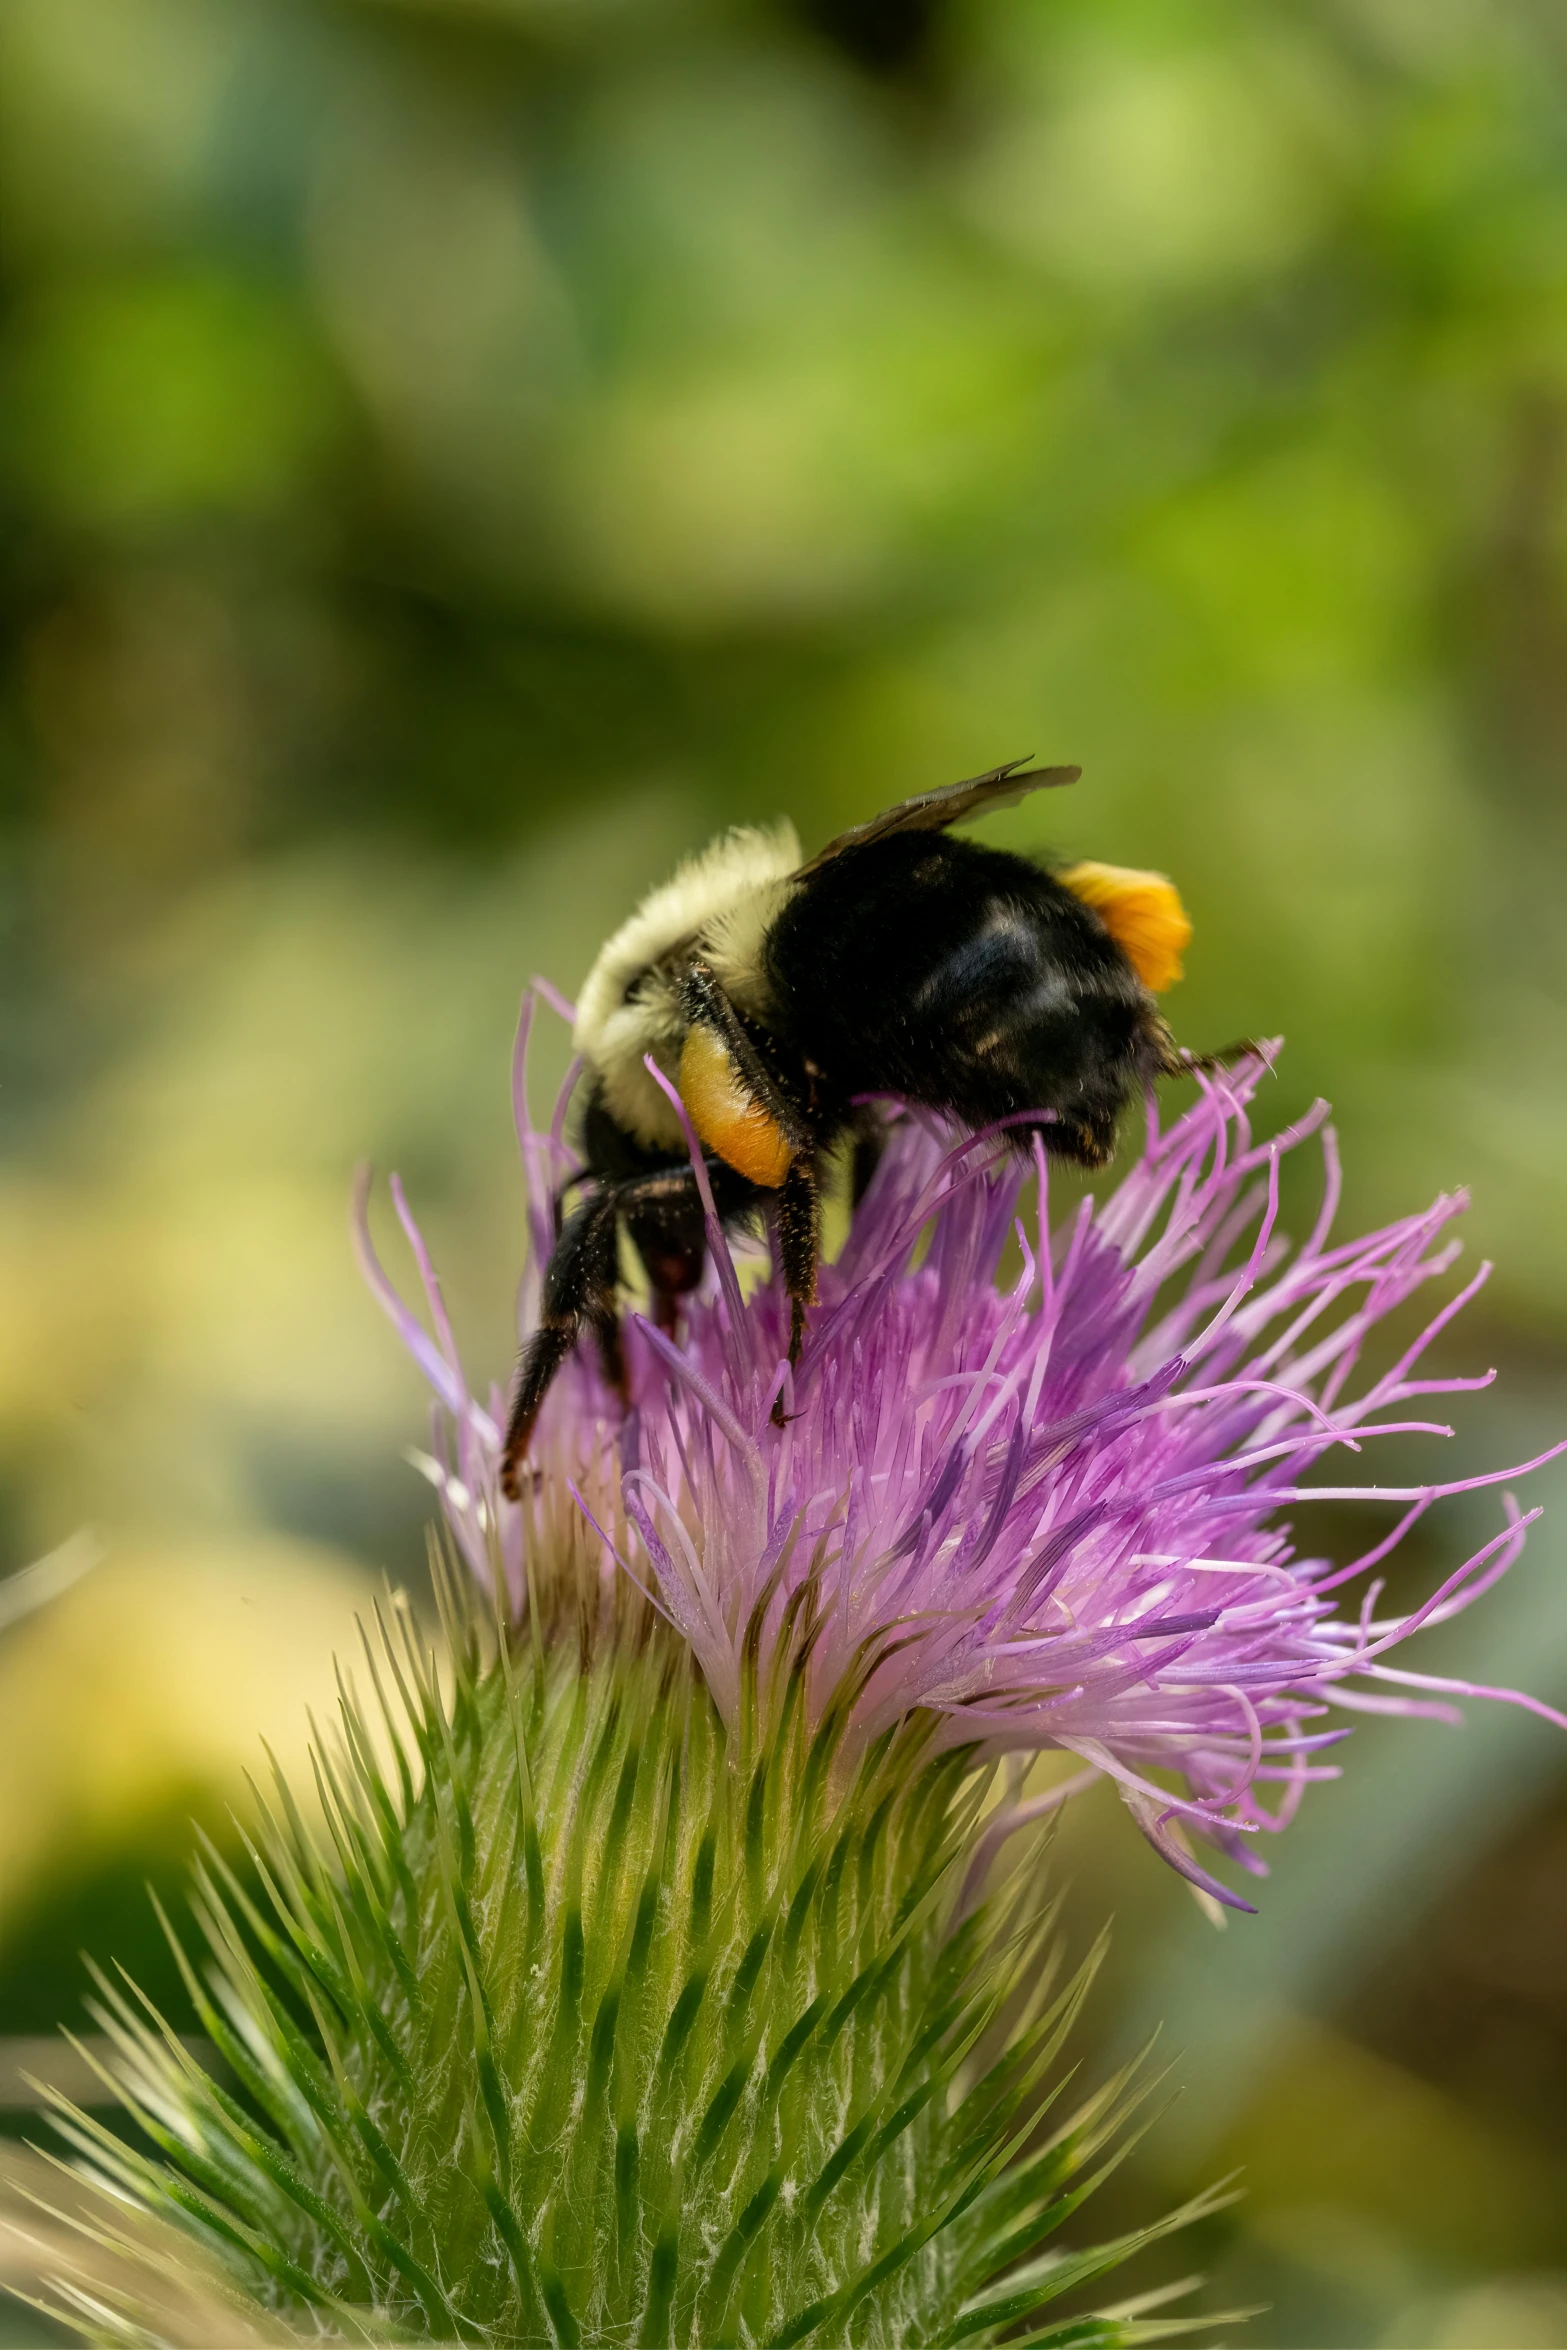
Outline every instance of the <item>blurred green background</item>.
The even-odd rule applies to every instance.
[[[791,813],[809,842],[901,795],[1027,752],[1085,767],[1077,793],[997,820],[991,837],[1171,869],[1198,926],[1173,1018],[1194,1045],[1283,1030],[1291,1042],[1267,1115],[1335,1100],[1356,1220],[1471,1184],[1470,1248],[1499,1269],[1451,1359],[1504,1372],[1437,1467],[1523,1456],[1567,1422],[1567,12],[1546,0],[4,0],[0,8],[0,1566],[16,1570],[91,1524],[105,1561],[0,1634],[0,2029],[7,2046],[80,2014],[82,1942],[168,1986],[140,1881],[178,1886],[193,1811],[219,1833],[264,1731],[293,1759],[374,1572],[420,1574],[422,1396],[349,1265],[344,1210],[354,1160],[400,1168],[426,1221],[473,1367],[504,1377],[523,1223],[507,1117],[507,1053],[520,985],[538,969],[569,990],[640,888],[726,820]],[[1108,2053],[1162,2016],[1185,2094],[1115,2189],[1127,2214],[1243,2161],[1249,2197],[1198,2246],[1211,2306],[1269,2301],[1242,2338],[1266,2347],[1567,2345],[1567,1740],[1528,1717],[1476,1708],[1465,1731],[1368,1726],[1280,1851],[1262,1917],[1215,1936],[1114,1810],[1088,1802],[1065,1836],[1077,1913],[1120,1920],[1098,2031]],[[1509,1585],[1427,1657],[1567,1699],[1567,1508],[1557,1508]],[[1418,1565],[1433,1578],[1496,1523],[1479,1503],[1433,1519]],[[31,2127],[11,2066],[7,2126]]]

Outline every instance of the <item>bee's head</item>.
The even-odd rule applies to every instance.
[[[1055,881],[1092,914],[1094,928],[1114,941],[1114,962],[1097,965],[1085,955],[1069,1033],[1064,1027],[1052,1037],[1050,1057],[1060,1071],[1047,1106],[1056,1113],[1050,1128],[1043,1130],[1047,1149],[1093,1169],[1107,1165],[1115,1154],[1119,1122],[1130,1099],[1161,1077],[1187,1073],[1189,1064],[1152,999],[1181,976],[1181,956],[1192,930],[1174,885],[1162,875],[1097,864],[1082,864],[1056,872]]]
[[[1116,1154],[1119,1126],[1129,1106],[1160,1080],[1187,1075],[1235,1056],[1194,1055],[1177,1045],[1173,1033],[1144,989],[1112,982],[1077,998],[1070,1021],[1032,1032],[1032,1094],[1046,1116],[1037,1129],[1021,1128],[1023,1147],[1036,1130],[1049,1153],[1095,1170],[1108,1165]]]
[[[1097,984],[1074,993],[1056,1017],[1030,1019],[1016,1032],[1017,1060],[1011,1073],[1017,1107],[1037,1108],[1043,1114],[1037,1128],[1025,1124],[1017,1139],[1024,1149],[1035,1131],[1050,1154],[1093,1169],[1107,1165],[1115,1154],[1119,1125],[1130,1100],[1139,1089],[1145,1054],[1142,1025],[1148,1005],[1142,990],[1117,971],[1106,971]]]

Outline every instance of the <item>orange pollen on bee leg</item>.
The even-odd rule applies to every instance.
[[[1059,871],[1055,877],[1094,911],[1130,961],[1139,978],[1150,991],[1158,994],[1183,976],[1182,955],[1192,936],[1192,927],[1175,886],[1165,875],[1089,861]]]
[[[700,1140],[736,1171],[769,1190],[782,1185],[795,1155],[775,1122],[746,1089],[740,1071],[721,1038],[706,1026],[694,1025],[686,1032],[679,1068],[679,1091]]]

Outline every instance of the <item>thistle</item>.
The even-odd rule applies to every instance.
[[[113,2082],[154,2153],[62,2107],[74,2152],[123,2204],[162,2214],[219,2265],[238,2301],[344,2336],[595,2345],[1124,2343],[1188,2329],[1155,2294],[1082,2314],[1097,2278],[1215,2197],[1106,2245],[1077,2245],[1077,2207],[1127,2145],[1138,2068],[1069,2103],[1061,2053],[1096,1960],[1067,1968],[1041,1876],[1049,1813],[1097,1776],[1114,1781],[1139,1829],[1208,1899],[1248,1907],[1218,1868],[1250,1869],[1328,1763],[1336,1709],[1440,1711],[1461,1691],[1386,1661],[1407,1634],[1466,1605],[1514,1560],[1527,1524],[1509,1502],[1497,1536],[1405,1617],[1338,1602],[1447,1487],[1410,1490],[1386,1542],[1347,1566],[1295,1555],[1276,1510],[1342,1488],[1300,1481],[1327,1453],[1412,1422],[1418,1398],[1474,1382],[1419,1377],[1419,1356],[1467,1291],[1386,1372],[1353,1384],[1369,1329],[1450,1264],[1451,1201],[1359,1242],[1330,1243],[1335,1182],[1305,1248],[1289,1258],[1276,1234],[1279,1158],[1323,1121],[1256,1145],[1246,1122],[1262,1059],[1212,1084],[1109,1199],[1051,1233],[1044,1158],[1033,1233],[1017,1217],[1027,1167],[994,1135],[960,1143],[904,1118],[824,1289],[798,1373],[787,1370],[787,1307],[771,1280],[746,1287],[713,1225],[715,1276],[678,1340],[634,1322],[627,1410],[580,1358],[550,1394],[518,1505],[497,1490],[501,1395],[472,1396],[419,1231],[393,1183],[431,1314],[427,1331],[359,1236],[369,1278],[435,1390],[435,1440],[419,1462],[441,1499],[442,1659],[398,1606],[365,1643],[365,1698],[344,1677],[339,1735],[316,1754],[320,1828],[279,1782],[251,1851],[261,1899],[211,1850],[198,1871],[187,1988],[226,2072],[208,2076],[135,1996],[101,1978],[100,2018],[119,2047]],[[546,1133],[527,1117],[520,1059],[516,1098],[539,1261],[554,1187],[570,1172],[562,1105]],[[149,2340],[136,2301],[76,2303],[87,2330]],[[1031,1765],[1054,1749],[1068,1774],[1029,1792]],[[1015,1236],[1020,1270],[1003,1290],[996,1268]]]

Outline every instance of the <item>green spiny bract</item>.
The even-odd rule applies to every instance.
[[[1134,2093],[1123,2075],[1057,2122],[1058,2054],[1093,1967],[1062,1980],[1034,1856],[999,1894],[972,1883],[973,1828],[991,1780],[968,1753],[936,1750],[929,1717],[913,1716],[866,1751],[850,1751],[850,1689],[812,1726],[802,1713],[810,1605],[798,1609],[787,1669],[749,1695],[753,1737],[729,1741],[685,1646],[622,1585],[598,1637],[489,1634],[465,1604],[448,1608],[452,1660],[443,1675],[402,1612],[397,1635],[365,1650],[379,1701],[374,1720],[345,1686],[340,1739],[317,1750],[321,1832],[280,1782],[254,1851],[262,1902],[211,1852],[193,1904],[207,1953],[185,1976],[228,2078],[209,2078],[146,2006],[99,1979],[119,2094],[165,2159],[145,2156],[69,2107],[60,2126],[121,2197],[176,2220],[253,2300],[351,2335],[525,2344],[987,2344],[1033,2319],[1029,2342],[1116,2343],[1184,2329],[1123,2312],[1057,2326],[1037,2314],[1195,2210],[1112,2244],[1064,2254],[1052,2239],[1102,2173]]]

